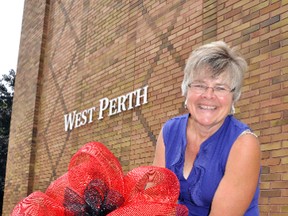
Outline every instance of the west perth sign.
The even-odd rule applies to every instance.
[[[115,115],[124,111],[133,109],[134,107],[138,107],[144,104],[148,103],[148,84],[146,87],[140,88],[125,95],[122,95],[116,98],[110,99],[106,97],[99,100],[99,108],[95,107],[90,108],[82,111],[75,110],[69,113],[64,115],[65,131],[72,130],[75,128],[77,128],[93,122],[94,113],[98,110],[98,120],[104,119],[104,111],[108,112],[108,116]]]

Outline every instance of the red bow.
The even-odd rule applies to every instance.
[[[45,193],[37,191],[31,194],[15,206],[11,216],[25,215],[50,216],[95,215],[100,216],[104,215],[115,216],[152,216],[167,215],[188,216],[188,209],[182,205],[176,204],[179,194],[179,183],[177,177],[169,169],[151,166],[143,166],[136,168],[124,175],[120,164],[116,157],[102,144],[98,142],[90,142],[83,146],[72,158],[69,165],[68,172],[63,175],[50,184]]]

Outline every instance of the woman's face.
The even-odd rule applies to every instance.
[[[225,88],[231,91],[230,84],[227,73],[222,73],[221,75],[215,78],[210,76],[196,77],[193,82],[191,87],[188,87],[187,96],[187,108],[189,111],[191,116],[195,123],[205,127],[212,128],[214,127],[219,128],[222,124],[227,115],[230,113],[233,100],[233,93],[228,90],[226,95],[216,93],[218,89]],[[199,86],[203,88],[203,86],[209,87],[203,93],[199,92]]]

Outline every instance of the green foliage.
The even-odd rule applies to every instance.
[[[0,80],[0,216],[2,213],[2,208],[4,189],[5,178],[6,166],[8,146],[9,139],[10,123],[12,111],[13,98],[14,94],[14,89],[15,79],[16,75],[14,69],[10,70],[8,75],[4,74]]]
[[[9,136],[10,122],[11,115],[12,111],[13,98],[14,94],[15,75],[15,71],[14,70],[10,70],[8,75],[4,74],[0,80],[0,140],[4,137]]]

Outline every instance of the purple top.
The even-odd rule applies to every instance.
[[[194,162],[193,167],[187,179],[184,178],[183,171],[185,151],[187,142],[186,135],[186,131],[189,115],[188,113],[174,118],[167,121],[163,128],[163,136],[165,148],[166,167],[175,173],[180,182],[180,190],[179,203],[186,205],[189,210],[189,216],[203,216],[209,214],[213,198],[217,188],[221,180],[224,175],[227,161],[232,145],[241,133],[249,128],[249,127],[232,116],[227,116],[222,126],[210,137],[201,144],[200,149]],[[253,199],[247,211],[246,211],[245,216],[258,216],[259,214],[258,204],[259,190],[259,184],[258,186]]]

